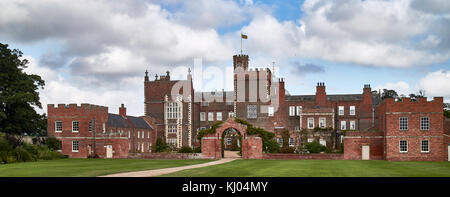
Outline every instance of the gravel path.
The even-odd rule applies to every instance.
[[[159,169],[142,171],[129,172],[113,174],[101,176],[99,177],[147,177],[158,176],[175,172],[183,170],[190,169],[199,168],[209,166],[226,163],[236,160],[236,158],[224,158],[226,159],[222,159],[210,162],[200,164],[185,166]]]

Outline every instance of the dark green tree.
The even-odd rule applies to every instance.
[[[394,90],[383,89],[382,98],[382,99],[389,98],[398,98],[398,95],[396,91]]]
[[[39,98],[38,88],[43,88],[45,84],[41,77],[37,75],[24,73],[24,70],[29,62],[28,60],[22,58],[22,52],[16,49],[13,50],[9,49],[7,44],[0,43],[0,126],[0,131],[9,134],[25,134],[42,133],[46,126],[45,121],[45,115],[40,115],[35,111],[34,107],[42,108]]]
[[[153,152],[161,152],[165,151],[168,147],[163,141],[162,138],[158,137],[155,145],[153,149]]]

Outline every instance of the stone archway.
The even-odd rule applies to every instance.
[[[233,117],[229,117],[219,128],[216,129],[216,133],[212,134],[208,134],[204,136],[201,140],[202,145],[201,149],[202,149],[202,158],[221,159],[222,157],[222,140],[223,132],[230,128],[235,129],[242,137],[242,159],[262,159],[262,140],[259,136],[253,135],[247,135],[247,126],[240,124],[235,121]]]

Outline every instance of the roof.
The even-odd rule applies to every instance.
[[[153,129],[153,127],[149,124],[142,118],[141,117],[127,116],[128,119],[132,122],[135,127],[135,128],[144,129]]]
[[[126,120],[123,116],[116,114],[114,114],[108,113],[108,125],[111,127],[129,128],[133,127],[126,121]]]
[[[335,94],[333,95],[327,95],[327,100],[330,101],[362,101],[363,99],[363,94]],[[286,95],[286,101],[315,101],[315,95]],[[372,97],[372,104],[374,105],[378,105],[381,101],[381,99],[378,94],[373,94]]]
[[[121,115],[108,113],[108,126],[113,127],[128,128],[132,128],[134,124],[135,129],[136,128],[143,129],[152,129],[154,128],[141,117],[128,116],[126,117],[127,119]],[[127,120],[128,119],[133,125],[130,124]]]

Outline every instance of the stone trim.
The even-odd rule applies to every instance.
[[[94,139],[94,137],[55,137],[58,139]],[[105,139],[130,139],[127,137],[95,137],[95,139],[100,139],[98,140]]]
[[[385,112],[385,114],[390,114],[394,115],[401,114],[443,114],[443,112]]]

